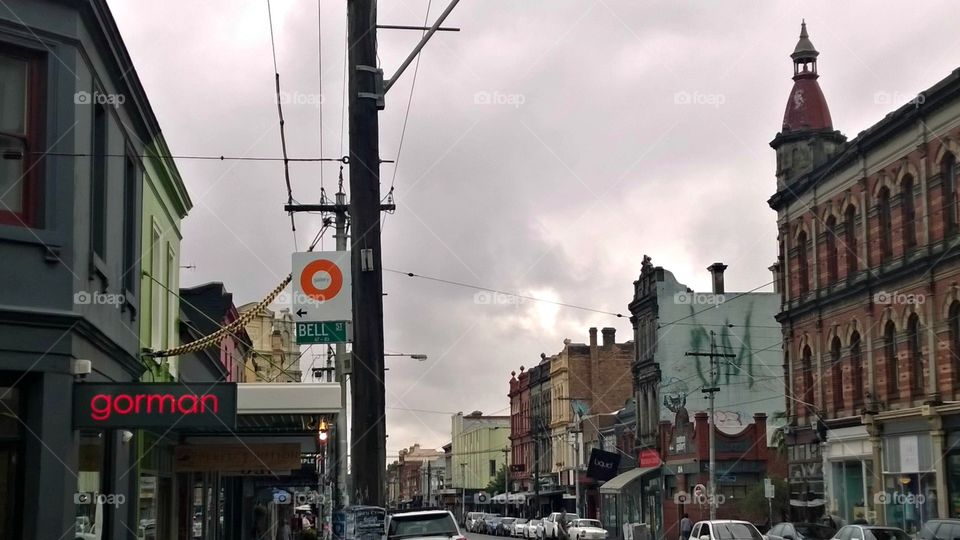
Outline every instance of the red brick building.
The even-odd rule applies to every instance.
[[[670,422],[661,422],[660,437],[660,454],[663,458],[665,471],[664,480],[663,517],[667,539],[679,531],[678,523],[684,512],[694,521],[709,519],[709,507],[706,497],[696,498],[693,493],[696,484],[709,485],[709,430],[708,413],[699,412],[692,421],[676,425]],[[786,472],[786,461],[774,448],[769,448],[767,442],[767,418],[765,414],[754,414],[753,422],[738,433],[731,434],[718,429],[715,433],[717,493],[718,497],[717,519],[746,519],[749,509],[744,507],[744,501],[748,492],[763,484],[765,477],[785,478]],[[766,517],[766,507],[760,513]]]
[[[510,390],[509,395],[511,406],[511,431],[510,490],[514,492],[533,492],[532,476],[534,455],[533,442],[533,436],[531,428],[531,412],[530,373],[521,365],[519,375],[511,371]]]
[[[960,69],[850,140],[834,130],[825,98],[818,85],[817,52],[804,27],[793,55],[794,80],[781,130],[771,143],[777,154],[777,191],[768,203],[778,214],[780,255],[774,268],[781,297],[789,424],[790,490],[795,519],[815,519],[825,511],[851,521],[858,517],[915,530],[932,515],[960,517],[960,427],[960,249],[960,218],[957,211],[957,158],[960,152]],[[897,495],[911,496],[908,504],[891,504]]]

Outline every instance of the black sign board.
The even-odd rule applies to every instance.
[[[235,428],[237,411],[237,383],[197,384],[175,383],[76,383],[74,387],[74,427],[79,428],[145,428],[149,427],[204,428],[213,431],[223,431]]]
[[[607,481],[617,476],[620,462],[620,454],[609,452],[597,449],[592,449],[590,459],[587,471],[587,476],[598,481]]]

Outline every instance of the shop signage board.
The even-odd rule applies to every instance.
[[[297,326],[296,337],[298,344],[334,343],[343,343],[352,340],[350,329],[352,318],[352,302],[351,259],[349,251],[295,252],[292,257],[292,310]]]
[[[340,511],[334,512],[332,520],[332,535],[335,540],[382,540],[382,536],[385,532],[385,511],[382,507],[364,506],[350,506]]]
[[[255,471],[260,470],[291,471],[300,469],[300,443],[277,443],[276,444],[194,445],[180,445],[175,448],[174,463],[174,470],[178,472],[228,471]]]
[[[237,383],[198,384],[178,383],[93,383],[81,382],[74,385],[73,396],[74,424],[75,428],[147,428],[152,427],[173,428],[201,428],[211,431],[228,431],[235,428],[237,412]]]
[[[661,462],[659,454],[656,450],[650,449],[645,449],[640,452],[639,459],[639,468],[654,468],[660,466]]]
[[[609,452],[594,448],[591,452],[589,464],[587,470],[587,476],[598,481],[608,481],[615,477],[618,473],[620,460],[620,455],[615,453]]]

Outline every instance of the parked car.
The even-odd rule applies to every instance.
[[[929,519],[917,534],[917,540],[954,540],[960,537],[960,519]]]
[[[502,518],[498,515],[491,514],[484,517],[481,527],[480,533],[490,535],[496,535],[496,531]]]
[[[495,536],[511,536],[513,531],[513,527],[515,522],[517,518],[509,517],[503,517],[498,524],[497,528],[494,533]]]
[[[833,528],[825,525],[813,523],[799,523],[783,522],[773,526],[766,534],[769,540],[830,540],[837,531]]]
[[[553,512],[543,520],[543,531],[540,538],[547,539],[557,539],[559,537],[556,525],[557,518],[560,516],[560,512]],[[568,523],[572,522],[574,520],[579,519],[579,516],[569,513],[566,514],[566,519]]]
[[[606,540],[608,533],[602,526],[600,521],[592,519],[577,519],[572,521],[568,531],[569,538],[572,540]]]
[[[465,521],[464,526],[468,532],[477,532],[475,528],[482,519],[485,513],[482,512],[468,512]]]
[[[460,530],[452,513],[445,510],[427,510],[421,511],[400,512],[391,514],[388,518],[386,540],[392,540],[434,539],[453,540],[466,540]]]
[[[894,527],[875,526],[863,525],[849,525],[843,527],[836,532],[832,540],[912,540],[911,536],[901,529]]]
[[[732,520],[718,520],[710,521],[708,520],[695,523],[691,533],[692,540],[765,540],[765,538],[752,523],[746,521]]]
[[[517,518],[514,523],[512,535],[510,536],[515,537],[523,538],[526,529],[526,525],[529,520],[524,518]]]
[[[526,523],[523,538],[535,540],[539,538],[539,530],[542,526],[541,525],[541,519],[531,519]]]

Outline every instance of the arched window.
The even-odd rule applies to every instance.
[[[836,235],[837,237],[836,226],[837,222],[835,217],[832,215],[827,218],[825,223],[826,233],[825,245],[826,249],[826,268],[827,286],[832,284],[837,280],[838,264],[838,257]]]
[[[887,384],[887,390],[888,400],[891,401],[899,398],[900,375],[899,362],[896,349],[896,335],[895,326],[892,321],[888,321],[885,326],[884,331],[884,359],[886,364]]]
[[[809,276],[808,243],[807,235],[805,231],[801,231],[797,238],[797,247],[799,290],[800,294],[803,295],[809,292]]]
[[[892,256],[892,225],[890,199],[890,193],[888,187],[883,187],[878,194],[877,204],[878,208],[880,254],[882,262],[889,262]]]
[[[833,395],[833,406],[836,417],[838,412],[842,409],[844,404],[843,395],[842,366],[841,355],[841,343],[839,337],[834,337],[831,343],[831,354],[830,358],[831,364],[830,370],[831,376],[831,384]]]
[[[925,387],[923,378],[924,370],[924,360],[922,354],[922,335],[919,318],[917,314],[913,312],[908,319],[907,328],[907,339],[912,382],[912,387],[915,393],[921,393]]]
[[[807,407],[814,407],[814,391],[813,376],[812,353],[809,346],[805,346],[802,353],[802,358],[801,365],[802,371],[801,375],[802,383],[802,400]]]
[[[851,337],[850,352],[850,377],[852,390],[853,402],[855,407],[862,405],[864,396],[864,388],[863,365],[861,339],[858,332],[854,332]]]
[[[960,302],[954,301],[950,306],[948,318],[950,347],[951,371],[954,379],[953,381],[954,387],[960,389]]]
[[[903,242],[905,250],[916,246],[916,219],[914,193],[914,181],[912,176],[908,175],[903,178],[901,195],[902,203],[902,220]]]
[[[943,209],[945,228],[950,233],[955,232],[957,228],[956,209],[956,157],[951,153],[947,151],[941,163],[941,180],[943,199]]]
[[[845,213],[844,230],[845,254],[847,263],[846,268],[848,276],[853,274],[857,271],[859,256],[856,232],[856,209],[852,204],[847,207]]]

